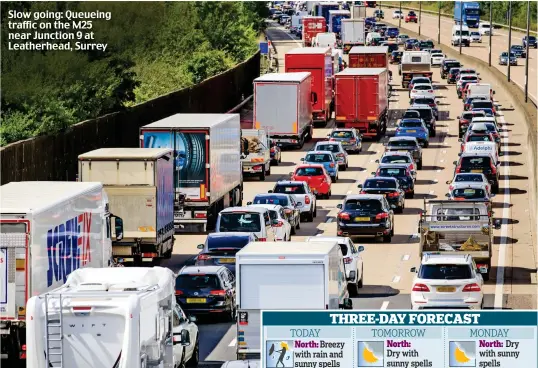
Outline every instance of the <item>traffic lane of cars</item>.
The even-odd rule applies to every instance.
[[[498,65],[499,55],[503,52],[508,50],[508,37],[500,33],[495,29],[492,38],[492,64],[505,75],[507,72],[507,67]],[[488,63],[489,36],[482,36],[482,43],[472,43],[470,47],[461,47],[464,54],[476,57]],[[529,92],[536,102],[537,96],[537,75],[536,60],[538,57],[538,50],[533,48],[529,48]],[[421,32],[422,36],[437,40],[438,25],[436,17],[427,17],[423,16],[421,27]],[[511,79],[522,88],[524,88],[525,68],[525,59],[518,58],[518,66],[511,66]],[[454,23],[445,18],[442,18],[441,27],[441,41],[444,47],[450,47],[452,27]],[[407,23],[402,22],[402,29],[408,29],[414,32],[418,32],[418,25],[414,23]],[[522,44],[522,37],[518,37],[512,36],[512,45],[517,44]],[[398,19],[385,19],[386,23],[398,24]],[[459,50],[459,46],[451,48]]]

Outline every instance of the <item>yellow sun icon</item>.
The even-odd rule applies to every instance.
[[[374,363],[378,361],[378,359],[374,354],[374,353],[365,347],[363,348],[363,352],[362,354],[365,361],[369,363]]]

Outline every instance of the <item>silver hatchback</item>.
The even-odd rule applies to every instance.
[[[360,153],[362,150],[362,136],[356,129],[352,128],[346,129],[341,128],[335,129],[326,137],[329,138],[329,141],[333,141],[340,142],[345,150],[350,153]]]

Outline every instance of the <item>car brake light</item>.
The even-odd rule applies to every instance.
[[[335,156],[340,157],[344,157],[344,154],[343,153],[339,153]]]
[[[183,292],[180,290],[176,290],[175,293],[175,295],[183,295]]]
[[[399,193],[397,192],[391,192],[390,194],[389,192],[387,196],[391,198],[398,197],[399,195]]]
[[[352,262],[352,258],[350,257],[345,257],[344,259],[344,263],[346,264],[350,264]]]
[[[344,212],[337,214],[338,219],[343,220],[350,220],[350,215],[348,213]]]
[[[224,290],[211,290],[209,294],[211,295],[218,296],[224,296],[226,295],[226,291]]]
[[[457,173],[461,173],[461,164],[457,166],[455,172]]]
[[[454,197],[454,200],[457,201],[462,201],[466,199],[463,197]]]
[[[305,196],[305,204],[310,204],[310,200],[309,196]]]
[[[429,93],[433,93],[433,90],[428,90]]]
[[[429,292],[430,290],[427,285],[419,283],[418,283],[414,285],[412,291],[423,292]]]
[[[465,292],[480,292],[481,290],[480,286],[478,284],[474,283],[473,284],[469,284],[464,287],[462,291]]]
[[[206,218],[207,214],[206,216],[206,213],[195,213],[195,218]]]
[[[201,254],[196,258],[199,260],[207,260],[211,259],[211,257],[207,255],[203,254]]]
[[[356,139],[352,138],[354,139],[350,139],[350,143],[356,143]]]
[[[330,138],[329,141],[336,141],[336,139],[334,138]]]
[[[363,191],[360,192],[360,194],[367,194],[367,192],[363,190]]]
[[[376,220],[380,220],[385,219],[389,217],[388,213],[382,212],[384,213],[381,213],[377,214],[375,218]]]
[[[413,93],[416,92],[417,92],[417,91],[413,89],[412,91]]]
[[[256,241],[265,242],[268,240],[266,238],[258,238],[258,240]]]
[[[490,162],[490,165],[492,174],[496,174],[497,172],[495,165],[494,166],[492,162]]]
[[[334,163],[330,163],[330,167],[333,168],[335,167],[335,164]]]

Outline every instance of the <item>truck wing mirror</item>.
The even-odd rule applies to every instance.
[[[252,202],[247,202],[247,205],[252,205]]]
[[[119,217],[114,217],[114,226],[115,230],[116,240],[122,240],[123,238],[123,220]]]
[[[293,176],[294,173],[293,172],[289,172],[289,176]]]
[[[453,165],[457,165],[457,161],[453,161]]]

